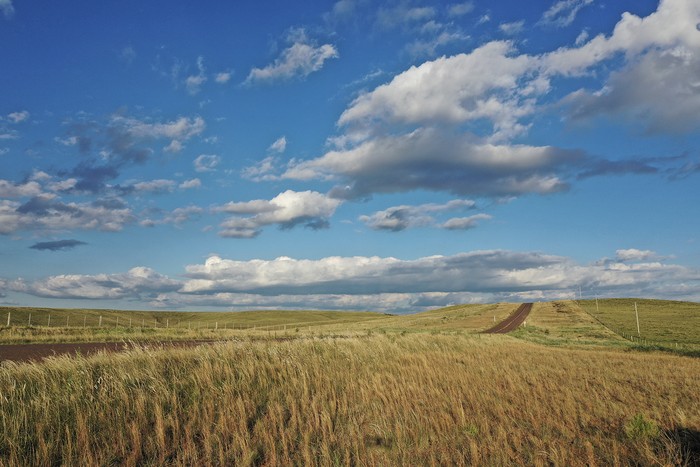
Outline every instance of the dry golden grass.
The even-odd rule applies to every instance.
[[[690,439],[700,431],[700,360],[686,357],[545,347],[504,336],[452,335],[407,333],[335,339],[313,338],[281,342],[235,342],[186,350],[142,351],[75,359],[55,358],[40,364],[4,364],[0,369],[0,465],[421,465],[676,465],[693,461]]]

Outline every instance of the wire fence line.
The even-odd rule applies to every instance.
[[[336,321],[328,322],[310,321],[276,324],[259,323],[259,324],[244,323],[222,317],[222,321],[213,321],[209,318],[204,320],[195,317],[177,318],[152,317],[148,318],[140,317],[135,318],[73,313],[67,314],[55,313],[51,314],[43,313],[14,313],[9,311],[0,320],[0,328],[67,329],[105,329],[159,330],[168,329],[174,330],[245,331],[279,332],[294,331],[310,331],[323,327],[353,324],[352,321]]]
[[[640,333],[636,335],[626,330],[621,329],[603,322],[592,312],[588,310],[584,303],[576,299],[576,303],[584,312],[598,323],[613,333],[635,344],[643,347],[694,351],[700,349],[700,345],[685,342],[673,341],[662,341],[649,338],[641,335]]]

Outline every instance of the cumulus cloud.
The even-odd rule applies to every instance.
[[[182,189],[190,189],[197,188],[201,187],[201,180],[198,178],[192,178],[194,179],[187,180],[180,183],[179,188]]]
[[[338,58],[338,52],[334,45],[326,44],[317,47],[307,38],[305,33],[302,31],[297,34],[290,35],[290,39],[296,39],[274,62],[262,68],[253,68],[250,72],[244,83],[249,84],[291,79],[296,77],[303,78],[314,72],[319,71],[328,59]]]
[[[132,185],[132,188],[137,192],[163,193],[167,193],[173,191],[176,185],[176,184],[173,180],[159,179],[143,182],[139,182]]]
[[[187,266],[186,282],[179,291],[184,294],[250,293],[264,296],[322,294],[362,295],[383,294],[443,294],[460,293],[514,295],[521,293],[538,294],[542,297],[563,294],[571,295],[578,286],[601,294],[648,293],[652,290],[664,297],[663,286],[676,281],[688,285],[700,282],[700,271],[676,265],[656,262],[629,264],[619,262],[589,265],[578,265],[569,258],[539,253],[495,250],[464,253],[451,256],[433,256],[410,260],[376,257],[330,257],[317,260],[302,260],[283,257],[271,260],[234,261],[212,255],[204,264]]]
[[[215,78],[215,82],[219,84],[225,84],[229,82],[232,76],[231,72],[225,71],[227,72],[220,72],[216,74]]]
[[[642,250],[631,248],[633,249],[621,249],[616,251],[616,259],[621,262],[634,261],[642,261],[655,260],[660,258],[654,251],[648,250]]]
[[[386,29],[392,29],[401,26],[420,24],[424,21],[434,17],[437,11],[431,7],[414,7],[403,3],[398,5],[390,7],[383,7],[378,10],[377,15],[377,22],[380,27]]]
[[[601,161],[583,152],[550,147],[513,144],[514,139],[526,133],[532,123],[527,121],[541,109],[541,100],[552,90],[552,81],[599,71],[603,63],[615,57],[622,58],[623,67],[609,76],[604,87],[595,93],[580,89],[561,101],[574,120],[605,114],[625,117],[634,124],[645,124],[650,132],[689,132],[700,124],[700,95],[695,90],[700,69],[700,36],[695,26],[700,19],[700,4],[689,0],[665,0],[654,13],[644,18],[625,13],[610,36],[599,35],[590,40],[581,39],[579,45],[533,55],[519,54],[512,41],[491,41],[467,53],[430,60],[399,73],[389,81],[355,98],[337,120],[341,134],[328,138],[333,149],[316,158],[292,161],[280,176],[276,177],[272,166],[264,174],[254,173],[258,179],[335,180],[340,184],[330,193],[339,198],[352,198],[422,189],[471,196],[516,196],[531,193],[548,194],[566,189],[570,179],[612,173],[654,173],[660,169],[643,161]],[[559,3],[553,11],[568,15],[582,3]]]
[[[97,122],[81,123],[69,125],[70,134],[65,138],[59,139],[61,144],[76,146],[84,157],[76,167],[61,174],[76,179],[75,190],[82,192],[100,193],[108,190],[112,181],[118,178],[124,167],[145,164],[154,152],[152,145],[164,139],[170,143],[163,149],[167,151],[176,152],[182,150],[184,142],[202,133],[206,126],[204,120],[198,116],[192,118],[180,117],[174,120],[161,122],[139,119],[119,114],[110,117],[109,121],[103,125]],[[97,155],[91,155],[93,148],[99,151]]]
[[[515,35],[519,34],[523,31],[525,22],[523,19],[519,21],[511,22],[507,23],[503,23],[499,25],[499,30],[503,33],[507,35]]]
[[[518,119],[534,111],[528,100],[531,93],[535,91],[541,92],[547,89],[548,83],[533,80],[531,86],[522,86],[521,78],[536,65],[532,57],[514,54],[513,44],[506,41],[494,41],[481,46],[470,53],[440,58],[412,67],[394,77],[392,81],[358,97],[340,116],[338,124],[353,129],[358,126],[365,127],[386,123],[393,124],[454,124],[484,120],[491,121],[496,131],[504,136],[518,135],[526,128],[518,123]]]
[[[540,21],[541,23],[553,25],[557,27],[565,27],[570,25],[574,20],[579,11],[584,7],[591,4],[594,0],[559,0],[552,5],[549,9],[545,11]]]
[[[215,212],[234,214],[238,216],[245,215],[249,217],[230,217],[221,223],[220,236],[230,238],[253,238],[260,234],[264,226],[275,225],[282,229],[290,229],[298,225],[316,230],[328,227],[329,219],[341,203],[341,201],[313,191],[295,192],[297,191],[288,190],[269,200],[256,200],[244,202],[231,202],[215,208]]]
[[[474,6],[473,2],[462,2],[464,3],[453,4],[448,7],[448,15],[452,17],[459,17],[467,14],[474,10]]]
[[[28,120],[30,116],[29,112],[25,110],[21,111],[15,112],[8,114],[7,119],[12,123],[19,123]]]
[[[212,306],[230,308],[266,308],[368,309],[382,311],[412,311],[459,303],[537,300],[574,298],[580,288],[590,296],[648,296],[698,300],[697,286],[700,281],[700,270],[658,261],[646,261],[637,254],[635,262],[614,260],[582,265],[566,257],[534,252],[518,252],[501,250],[467,252],[449,256],[432,256],[406,260],[389,257],[332,257],[310,260],[281,257],[271,260],[258,259],[241,261],[212,256],[203,263],[187,265],[183,280],[175,280],[142,266],[121,274],[61,275],[30,282],[19,280],[5,281],[5,289],[44,297],[97,299],[120,298],[150,301],[153,306]]]
[[[404,192],[419,189],[450,192],[458,195],[499,197],[532,193],[544,194],[557,192],[567,189],[567,183],[555,174],[559,169],[579,163],[584,155],[576,151],[567,151],[551,147],[542,147],[523,145],[497,145],[481,142],[472,137],[433,128],[426,128],[396,137],[378,137],[365,142],[351,149],[330,151],[320,158],[301,162],[289,168],[281,177],[300,180],[319,179],[339,179],[344,183],[332,190],[331,195],[341,198],[360,198],[376,193]]]
[[[431,203],[414,206],[405,205],[392,207],[385,210],[376,212],[368,216],[366,215],[360,216],[359,220],[363,222],[369,227],[374,230],[400,231],[413,227],[434,226],[436,222],[434,215],[440,213],[458,210],[473,209],[476,205],[475,201],[458,199],[442,204]]]
[[[283,153],[286,149],[287,141],[285,136],[281,136],[283,137],[278,138],[275,142],[271,144],[268,150],[271,151],[278,153]]]
[[[118,299],[122,298],[147,299],[155,292],[172,291],[176,290],[180,287],[180,283],[156,272],[148,267],[136,267],[131,269],[127,273],[115,274],[77,275],[58,275],[30,283],[19,280],[10,283],[10,288],[16,291],[30,294],[41,297],[83,299]]]
[[[0,179],[0,198],[15,198],[36,196],[42,193],[41,185],[36,181],[27,181],[27,182],[18,184],[11,181]]]
[[[89,203],[63,202],[52,194],[43,194],[32,197],[25,202],[6,200],[0,200],[0,234],[11,234],[22,230],[43,231],[49,232],[73,230],[88,230],[117,231],[122,230],[124,226],[135,221],[135,217],[130,208],[118,200],[97,200]]]
[[[210,155],[202,154],[197,157],[193,162],[195,171],[200,172],[205,172],[214,171],[221,161],[220,156],[216,155]]]
[[[478,225],[479,221],[486,220],[490,220],[493,216],[486,214],[482,213],[466,217],[455,218],[451,218],[441,225],[442,228],[449,230],[467,230],[475,228]]]
[[[241,176],[244,178],[255,181],[267,181],[279,179],[278,171],[277,160],[274,156],[269,156],[251,166],[244,168],[241,172]]]
[[[700,81],[700,47],[694,50],[679,47],[669,50],[651,51],[612,74],[604,88],[594,92],[583,90],[570,94],[564,102],[569,110],[570,117],[575,120],[586,120],[599,115],[622,118],[635,125],[642,124],[648,133],[680,133],[694,131],[700,126]]]
[[[86,245],[87,243],[78,240],[72,239],[65,239],[67,240],[62,240],[43,242],[39,242],[29,247],[29,248],[41,251],[47,250],[50,251],[60,251],[69,250],[82,245]]]

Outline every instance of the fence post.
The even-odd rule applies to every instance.
[[[7,323],[7,327],[11,326],[10,325],[10,320],[11,314],[12,313],[8,312]]]
[[[48,316],[47,328],[48,327],[50,327],[51,317],[50,313]]]
[[[28,322],[28,326],[31,326],[31,313],[29,313]]]
[[[166,319],[166,328],[169,328],[169,319]]]
[[[83,327],[85,330],[86,326],[86,315],[84,315],[84,322]]]
[[[67,315],[66,318],[66,327],[69,327],[69,315]]]
[[[100,314],[99,318],[99,322],[98,327],[100,327],[101,329],[102,323],[102,317]]]

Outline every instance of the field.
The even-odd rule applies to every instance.
[[[536,303],[524,326],[512,335],[485,335],[477,332],[506,317],[518,304],[460,306],[407,316],[372,315],[370,319],[325,319],[310,330],[277,323],[285,340],[269,338],[271,330],[212,330],[228,337],[225,342],[188,349],[140,350],[82,358],[54,357],[37,364],[4,362],[0,367],[0,465],[496,465],[697,465],[700,461],[700,359],[664,352],[637,352],[638,346],[602,325],[576,302]],[[678,304],[691,312],[666,315],[666,321],[695,322],[693,304]],[[675,307],[673,303],[659,302],[658,314]],[[688,331],[685,336],[688,346],[698,334]],[[675,332],[675,341],[685,337]]]

